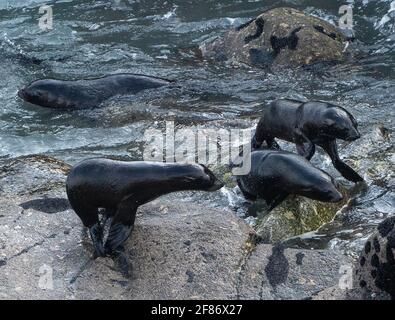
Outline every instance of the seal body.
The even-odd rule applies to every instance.
[[[355,269],[355,276],[354,278],[357,286],[365,290],[372,292],[379,292],[384,291],[391,295],[391,299],[395,299],[395,217],[390,217],[379,224],[378,229],[367,241],[361,253]]]
[[[315,152],[315,145],[322,147],[330,157],[336,169],[347,179],[354,182],[364,181],[362,177],[340,159],[337,148],[336,139],[351,141],[358,139],[360,136],[356,119],[344,108],[329,103],[317,101],[303,103],[301,101],[285,99],[281,99],[274,102],[266,109],[257,126],[255,134],[252,140],[252,148],[259,148],[265,140],[269,148],[276,149],[280,149],[274,138],[278,138],[295,143],[299,154],[310,160]]]
[[[188,164],[145,162],[125,162],[106,159],[92,159],[83,161],[72,168],[67,178],[66,187],[68,198],[72,207],[89,231],[96,251],[96,255],[103,256],[121,248],[123,243],[129,236],[132,230],[137,210],[139,206],[167,193],[184,190],[195,190],[214,191],[220,189],[223,185],[210,170],[199,164]],[[103,231],[99,221],[98,208],[105,208],[106,215],[113,217],[105,247],[103,243]]]
[[[246,198],[250,200],[255,200],[259,198],[265,199],[271,210],[278,205],[290,194],[301,195],[316,200],[328,202],[337,202],[342,200],[342,195],[336,188],[333,183],[333,179],[326,173],[321,170],[314,167],[304,158],[296,154],[284,151],[272,150],[252,150],[251,157],[251,169],[248,175],[237,176],[237,182],[239,187]]]
[[[169,80],[144,75],[128,74],[117,74],[105,76],[100,78],[83,80],[67,80],[45,79],[35,81],[24,88],[18,91],[18,96],[27,102],[45,107],[65,109],[79,109],[96,107],[105,100],[116,95],[135,94],[143,90],[156,88],[167,85],[172,82]]]

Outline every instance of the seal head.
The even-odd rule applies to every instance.
[[[296,194],[316,200],[320,201],[336,203],[336,202],[340,202],[343,198],[342,194],[337,190],[335,186],[335,182],[333,178],[323,170],[317,169],[315,175],[311,175],[309,179],[305,179],[301,180],[302,184],[300,185],[298,190],[295,191],[295,195]]]
[[[347,111],[339,106],[331,105],[325,112],[325,118],[323,126],[324,127],[324,131],[328,133],[332,136],[346,141],[352,141],[357,140],[361,136],[358,130],[358,124],[355,118]]]
[[[77,105],[73,100],[78,99],[81,101],[81,93],[69,86],[65,86],[64,83],[58,80],[50,79],[44,79],[35,81],[23,88],[18,91],[18,96],[25,101],[33,104],[51,108],[55,107],[60,108],[73,108]],[[85,96],[83,100],[87,102],[89,101]],[[71,100],[69,96],[75,97]]]

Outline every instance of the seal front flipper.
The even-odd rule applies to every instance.
[[[336,142],[336,140],[332,140],[321,144],[319,145],[327,152],[331,159],[335,168],[339,171],[344,178],[355,183],[363,181],[363,178],[349,166],[341,160],[338,154]]]
[[[95,253],[93,258],[105,256],[105,252],[103,244],[103,229],[98,217],[98,208],[95,207],[83,202],[75,191],[67,188],[67,192],[70,203],[73,209],[83,222],[84,226],[88,228],[91,239],[92,240]]]
[[[258,140],[256,132],[251,141],[251,149],[254,150],[259,149],[263,142],[263,140]]]
[[[288,197],[289,193],[283,192],[282,192],[269,201],[268,206],[269,204],[269,211],[271,211],[280,204]]]
[[[344,178],[355,183],[364,181],[364,180],[361,176],[345,163],[342,161],[337,162],[339,163],[334,163],[335,168],[341,173]]]
[[[254,195],[250,193],[244,188],[242,180],[239,177],[236,179],[240,190],[245,198],[246,199],[252,201],[258,200],[257,199],[257,195]]]
[[[129,225],[122,222],[118,222],[114,223],[111,226],[110,230],[105,246],[105,250],[107,254],[111,254],[115,250],[127,240],[131,233],[133,228],[133,224]]]

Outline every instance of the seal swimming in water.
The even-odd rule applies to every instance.
[[[177,191],[188,190],[217,191],[224,186],[207,167],[199,164],[144,162],[139,161],[128,162],[97,158],[83,161],[74,166],[67,177],[66,186],[67,195],[72,207],[89,231],[93,242],[96,257],[123,251],[123,244],[130,235],[133,227],[136,214],[138,207],[162,195]],[[103,242],[103,229],[98,219],[99,208],[105,208],[106,215],[113,217],[105,246]]]
[[[251,152],[251,169],[248,175],[241,175],[236,177],[238,185],[246,199],[251,200],[255,200],[258,198],[263,198],[269,206],[269,210],[271,210],[281,203],[289,194],[301,195],[316,200],[328,202],[337,202],[341,201],[343,197],[334,185],[333,180],[328,174],[321,170],[316,168],[308,161],[303,157],[296,154],[284,151],[267,149],[265,150],[256,150]]]
[[[355,182],[363,181],[362,177],[350,167],[341,160],[338,154],[336,139],[340,139],[348,141],[353,141],[359,138],[360,134],[357,128],[358,125],[356,120],[346,109],[329,103],[317,101],[308,102],[286,99],[281,99],[274,102],[266,109],[257,126],[255,134],[252,140],[252,149],[259,148],[265,140],[269,148],[276,149],[280,149],[274,138],[278,138],[295,143],[299,154],[310,160],[315,152],[315,145],[320,146],[330,157],[336,169],[348,180]]]
[[[135,94],[143,90],[158,88],[172,83],[174,81],[151,76],[132,74],[117,74],[106,76],[99,78],[80,80],[67,80],[45,79],[34,81],[24,88],[18,91],[18,96],[27,102],[45,107],[64,109],[75,109],[92,108],[97,106],[102,102],[116,95]]]

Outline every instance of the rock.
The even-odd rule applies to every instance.
[[[347,203],[337,212],[332,221],[324,224],[315,231],[287,240],[287,245],[318,249],[335,246],[340,250],[344,250],[353,255],[361,250],[367,238],[375,232],[378,224],[388,216],[394,214],[395,200],[395,176],[394,171],[395,165],[393,130],[385,129],[375,126],[362,134],[361,138],[351,143],[339,141],[339,153],[341,158],[364,177],[365,183],[351,184],[343,179],[334,167],[329,158],[318,149],[312,160],[313,164],[329,173],[336,181],[347,189]]]
[[[378,229],[367,241],[360,255],[355,271],[355,286],[360,287],[367,292],[379,293],[383,291],[387,292],[395,300],[395,217],[390,217],[379,224]]]
[[[338,252],[327,250],[307,250],[287,249],[281,245],[268,245],[260,244],[252,253],[243,267],[240,277],[240,298],[245,299],[309,299],[316,293],[330,286],[338,285],[340,278],[340,271],[342,266],[348,266],[352,268],[351,262]]]
[[[337,27],[319,18],[311,16],[292,8],[276,8],[263,13],[256,18],[216,39],[207,41],[200,46],[200,50],[203,57],[222,61],[229,60],[257,66],[280,65],[301,66],[319,62],[338,61],[343,59],[345,55],[346,38]]]
[[[64,182],[64,178],[70,168],[70,166],[56,159],[50,157],[39,155],[35,155],[36,156],[23,157],[3,163],[1,163],[0,176],[0,196],[5,197],[33,193],[51,190],[56,187],[58,188],[63,186]]]
[[[78,217],[68,206],[64,186],[65,175],[69,166],[52,158],[40,157],[25,157],[4,162],[0,179],[2,186],[0,205],[0,299],[238,299],[308,299],[326,288],[336,286],[339,280],[339,268],[351,262],[338,252],[330,250],[319,251],[292,249],[258,243],[259,238],[247,224],[230,211],[214,209],[186,202],[175,202],[173,198],[162,197],[140,208],[133,233],[125,246],[132,266],[131,278],[124,278],[110,258],[91,259],[92,251],[91,243]]]
[[[340,190],[345,198],[340,203],[330,203],[315,201],[311,199],[297,196],[290,196],[282,203],[268,214],[264,215],[256,227],[256,231],[263,239],[264,243],[276,243],[304,233],[310,232],[331,221],[339,210],[346,204],[349,198],[348,192],[346,188],[341,187]]]
[[[327,288],[313,296],[311,300],[390,300],[390,296],[382,292],[370,294],[362,290],[358,287],[354,287],[346,290],[339,288],[339,286],[332,286],[334,287]]]

